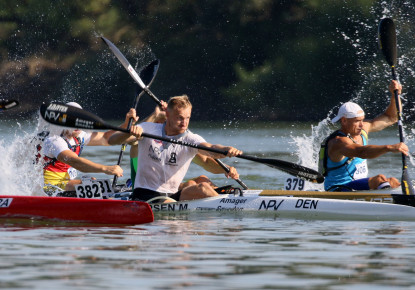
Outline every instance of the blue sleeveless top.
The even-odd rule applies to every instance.
[[[357,157],[352,158],[346,157],[339,162],[333,162],[327,155],[327,168],[337,168],[332,170],[329,170],[325,178],[324,187],[327,191],[331,186],[336,185],[340,185],[345,184],[354,180],[363,178],[367,177],[368,173],[367,160]],[[363,142],[363,146],[368,144],[367,134],[365,131],[361,131],[365,133],[361,134]]]

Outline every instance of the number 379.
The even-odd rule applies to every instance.
[[[297,178],[293,177],[295,178],[287,178],[285,182],[285,187],[284,185],[285,190],[304,190],[305,182],[304,180]]]

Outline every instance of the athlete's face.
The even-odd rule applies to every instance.
[[[360,117],[350,118],[342,118],[342,127],[343,131],[346,131],[343,133],[349,133],[353,136],[355,136],[360,135],[363,128],[363,124],[364,116]]]
[[[191,107],[187,107],[185,108],[180,108],[168,109],[166,112],[168,127],[169,132],[165,132],[169,135],[177,135],[185,132],[188,128],[191,115]]]

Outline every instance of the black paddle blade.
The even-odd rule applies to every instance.
[[[95,115],[91,113],[78,108],[61,103],[50,103],[48,104],[42,104],[40,108],[40,113],[43,119],[47,122],[55,125],[73,128],[84,129],[95,129],[99,130],[119,128],[105,123],[102,119]]]
[[[15,100],[0,100],[0,111],[5,110],[7,110],[18,106],[19,104],[19,102]]]
[[[391,66],[396,66],[397,60],[397,42],[395,24],[391,18],[385,18],[380,21],[378,29],[379,46],[383,53],[387,62]]]
[[[160,64],[160,60],[157,59],[153,61],[148,65],[141,71],[140,71],[139,75],[142,80],[147,87],[150,87],[154,80],[158,70]],[[140,86],[140,85],[136,84],[136,92],[137,98],[136,96],[135,102],[133,106],[136,108],[138,104],[139,99],[142,95],[146,93]],[[161,103],[156,101],[160,107]]]
[[[295,164],[281,160],[266,159],[268,160],[264,163],[269,166],[280,170],[285,172],[289,174],[300,178],[306,180],[310,181],[314,183],[318,183],[320,184],[324,182],[324,176],[322,175],[318,172],[309,168],[301,166],[302,165]]]
[[[160,64],[160,60],[156,59],[157,60],[154,60],[142,70],[140,71],[139,75],[142,80],[147,87],[150,87],[154,80],[159,68]]]
[[[314,183],[324,183],[324,176],[318,172],[312,169],[293,163],[281,160],[275,159],[260,158],[252,156],[240,155],[239,158],[245,159],[262,163],[268,166],[285,172],[289,174]]]

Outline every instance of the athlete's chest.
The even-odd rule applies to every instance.
[[[147,143],[146,150],[147,150],[146,154],[153,161],[162,163],[168,165],[175,165],[183,163],[188,161],[189,155],[188,149],[186,147],[176,144],[167,143],[157,140],[152,140]]]

